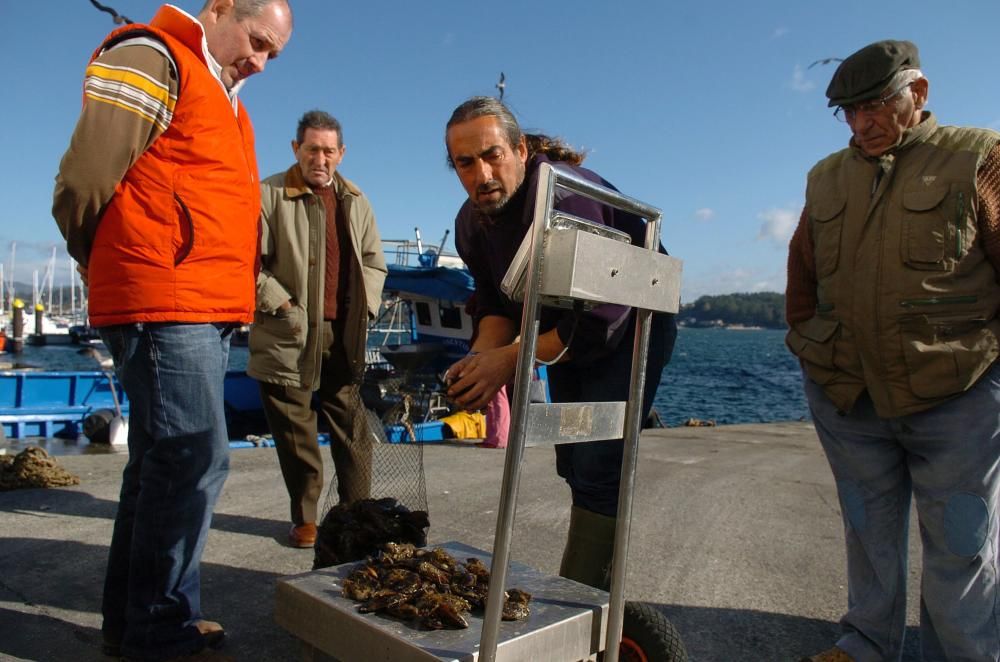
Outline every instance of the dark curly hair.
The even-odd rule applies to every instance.
[[[559,138],[541,134],[525,134],[529,159],[538,153],[542,153],[554,161],[566,162],[572,165],[580,165],[586,157],[585,153],[574,149]]]
[[[544,154],[553,160],[566,162],[575,165],[581,164],[587,155],[583,152],[575,150],[561,139],[538,133],[524,134],[516,119],[509,109],[499,100],[493,97],[477,96],[469,99],[458,106],[453,112],[446,126],[446,156],[449,167],[454,168],[454,164],[447,146],[447,131],[453,126],[482,117],[493,117],[497,119],[511,148],[516,149],[522,137],[526,140],[529,159],[540,153]]]

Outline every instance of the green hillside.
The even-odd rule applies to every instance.
[[[704,296],[689,304],[682,304],[677,320],[684,326],[705,327],[739,326],[773,328],[786,328],[784,314],[785,298],[784,294],[773,292],[759,292]]]

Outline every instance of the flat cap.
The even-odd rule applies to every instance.
[[[882,92],[896,73],[902,70],[919,68],[920,64],[917,46],[909,41],[885,40],[870,44],[851,55],[841,63],[835,72],[826,91],[829,107],[846,105],[876,97]]]

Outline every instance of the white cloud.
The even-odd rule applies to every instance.
[[[782,37],[788,34],[790,30],[786,27],[780,26],[773,30],[771,37],[773,39],[777,39]]]
[[[807,92],[816,88],[816,83],[806,78],[805,71],[801,65],[796,64],[794,68],[791,81],[789,83],[789,87],[793,90],[799,92]]]
[[[700,208],[694,211],[695,218],[699,221],[706,222],[714,219],[715,215],[715,211],[710,208]]]
[[[762,221],[756,240],[769,240],[782,247],[786,247],[798,222],[799,214],[794,208],[772,208],[757,214],[757,218]]]

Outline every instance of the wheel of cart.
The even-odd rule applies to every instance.
[[[676,631],[663,614],[646,604],[624,602],[624,585],[644,387],[652,312],[678,312],[681,262],[658,252],[662,213],[658,209],[550,164],[541,164],[532,229],[525,238],[501,284],[510,298],[523,301],[519,352],[515,378],[510,432],[493,551],[490,587],[479,650],[479,661],[492,662],[496,655],[523,450],[528,440],[534,445],[574,443],[623,438],[624,449],[611,578],[610,603],[603,649],[603,660],[686,660],[686,652]],[[528,396],[539,331],[539,312],[542,305],[579,309],[605,303],[632,306],[637,314],[628,401],[622,402],[559,403],[529,403]],[[629,234],[554,210],[555,189],[562,188],[646,219],[645,247],[633,246]]]
[[[623,630],[619,650],[619,661],[624,662],[686,662],[688,657],[680,636],[672,624],[663,613],[647,603],[627,601],[624,606]]]

